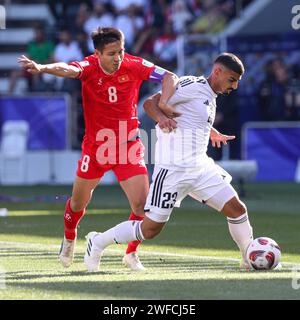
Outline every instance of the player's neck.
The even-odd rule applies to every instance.
[[[100,68],[103,72],[104,74],[112,76],[110,75],[112,75],[116,72],[117,71],[115,71],[111,73],[107,71],[102,67],[100,59],[98,57],[98,63]]]
[[[215,94],[218,95],[218,93],[215,89],[213,84],[212,75],[210,75],[207,79],[207,81],[210,87]]]

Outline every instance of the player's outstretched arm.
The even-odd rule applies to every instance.
[[[163,131],[170,132],[177,128],[177,122],[173,119],[170,118],[166,116],[158,106],[159,101],[161,97],[161,93],[157,93],[153,95],[146,99],[143,105],[144,109],[150,118],[151,118],[156,122],[157,122],[159,126]]]
[[[18,60],[21,66],[29,72],[33,74],[44,73],[46,73],[61,77],[70,78],[76,78],[80,73],[80,72],[79,68],[67,64],[62,62],[55,63],[49,64],[39,64],[25,56],[26,55],[22,55]]]

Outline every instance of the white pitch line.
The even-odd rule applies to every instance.
[[[139,255],[151,255],[171,257],[178,257],[199,260],[214,260],[234,262],[238,262],[241,260],[236,258],[222,257],[206,256],[194,255],[174,253],[158,252],[148,251],[144,251],[139,253],[141,254]],[[58,245],[49,244],[33,243],[24,242],[4,241],[0,241],[0,246],[3,245],[9,245],[24,248],[24,244],[26,248],[35,248],[59,250],[60,246]],[[283,265],[296,267],[300,269],[300,264],[289,262],[281,262]],[[106,249],[106,251],[110,252],[119,253],[124,252],[120,249],[121,250],[115,249]],[[81,248],[83,247],[81,246],[77,246]]]
[[[139,254],[144,255],[159,255],[169,257],[178,257],[195,259],[199,259],[204,260],[202,259],[213,260],[225,260],[235,262],[239,261],[239,259],[234,258],[230,258],[207,256],[192,255],[184,254],[172,253],[158,252],[148,251],[144,251]],[[24,244],[27,248],[33,248],[50,249],[54,249],[59,250],[60,246],[59,245],[47,244],[22,242],[6,241],[0,241],[0,246],[1,244],[6,245],[11,245],[24,248]],[[119,253],[123,251],[120,249],[106,249],[106,251],[110,252]],[[83,246],[79,246],[77,247],[81,247]]]

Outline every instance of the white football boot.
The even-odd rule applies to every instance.
[[[75,240],[69,240],[64,237],[63,241],[62,241],[60,250],[59,255],[59,259],[62,265],[66,268],[70,267],[73,262],[74,258],[74,253],[76,241],[76,237]]]
[[[87,268],[88,272],[97,272],[99,271],[99,267],[102,254],[103,254],[103,250],[99,250],[95,245],[93,242],[93,239],[98,233],[94,231],[89,233],[86,236],[87,242],[87,246],[84,258],[84,262]]]
[[[243,270],[248,271],[252,270],[252,269],[248,262],[244,260],[242,260],[240,264],[240,270],[245,271]]]
[[[282,265],[280,261],[277,266],[272,270],[274,270],[279,271],[277,270],[282,270]]]
[[[132,253],[127,254],[124,256],[122,261],[124,265],[134,271],[143,271],[147,269],[142,265],[142,264],[140,261],[138,256],[136,252],[132,252]]]

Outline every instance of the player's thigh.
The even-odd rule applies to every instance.
[[[86,206],[90,200],[93,190],[95,189],[99,182],[100,178],[92,179],[86,179],[76,176],[73,186],[71,202],[71,206],[72,210],[77,211],[79,211],[86,207]]]
[[[144,208],[147,196],[149,189],[149,182],[148,175],[146,174],[139,174],[129,178],[126,180],[120,181],[120,184],[126,195],[133,211],[136,215],[140,216],[144,214]]]
[[[224,186],[224,188],[220,190],[210,198],[206,201],[206,204],[212,208],[218,211],[223,213],[229,217],[235,218],[241,215],[243,213],[238,213],[238,211],[234,209],[237,207],[229,206],[228,209],[224,211],[225,206],[226,208],[226,204],[230,203],[234,200],[239,198],[234,188],[229,184]]]
[[[144,147],[140,140],[131,141],[126,144],[119,146],[126,149],[121,153],[119,149],[118,159],[119,161],[115,166],[111,167],[116,176],[118,181],[120,184],[128,180],[133,177],[140,175],[148,175],[148,171],[145,162],[143,158],[144,154]]]
[[[96,179],[100,179],[105,173],[106,172],[110,170],[113,166],[108,164],[100,164],[97,160],[95,155],[92,151],[88,150],[83,150],[81,158],[78,161],[77,169],[76,174],[79,177],[83,179],[91,180]]]
[[[227,202],[231,200],[233,198],[238,196],[236,192],[232,186],[230,184],[224,183],[224,184],[223,188],[219,189],[215,192],[211,192],[211,196],[208,199],[204,200],[204,199],[207,195],[206,193],[204,198],[203,194],[200,192],[191,192],[189,195],[193,198],[200,202],[205,204],[214,209],[220,212],[222,211]]]
[[[164,223],[168,221],[175,205],[175,204],[179,202],[187,195],[189,186],[185,179],[185,173],[181,172],[173,171],[155,166],[154,172],[152,177],[152,181],[149,192],[147,198],[145,208],[145,215],[150,218],[150,219],[159,223]]]
[[[202,175],[196,180],[192,190],[189,195],[200,202],[204,203],[216,210],[221,211],[226,203],[232,198],[237,196],[235,189],[231,186],[230,182],[232,178],[226,171],[218,166],[215,165],[207,171],[206,175]]]
[[[74,207],[78,210],[83,209],[88,203],[91,197],[93,191],[99,182],[101,178],[105,173],[111,169],[112,165],[100,165],[97,161],[94,155],[91,151],[87,149],[82,151],[82,157],[79,159],[77,168],[76,177],[73,187],[72,197],[71,204],[71,208],[75,210]]]

